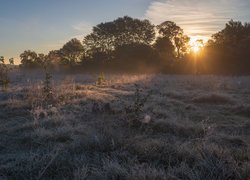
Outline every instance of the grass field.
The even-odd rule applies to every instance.
[[[208,76],[168,75],[105,75],[98,84],[98,75],[85,75],[76,74],[72,75],[54,74],[51,82],[52,90],[52,96],[45,101],[43,90],[43,74],[17,73],[11,76],[12,81],[8,89],[0,92],[0,179],[116,179],[194,179],[198,180],[223,179],[250,179],[250,77]]]

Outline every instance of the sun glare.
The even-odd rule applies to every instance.
[[[191,48],[194,53],[198,53],[200,51],[200,47],[197,45],[193,45],[192,48]]]
[[[194,53],[199,53],[204,45],[204,40],[203,39],[191,38],[190,45],[190,51]]]

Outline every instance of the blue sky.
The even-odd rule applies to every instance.
[[[250,0],[157,0],[1,0],[0,5],[0,55],[7,57],[18,57],[22,51],[29,49],[39,52],[47,53],[49,50],[58,49],[67,41],[74,37],[78,38],[82,40],[84,36],[91,31],[91,27],[101,22],[110,21],[122,16],[127,15],[138,18],[146,18],[150,20],[156,25],[166,20],[170,20],[174,21],[184,29],[187,34],[193,37],[202,38],[206,39],[212,34],[223,28],[225,23],[231,19],[250,22]]]

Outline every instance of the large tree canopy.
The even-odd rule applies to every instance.
[[[41,53],[39,54],[38,55],[35,51],[27,50],[25,51],[20,55],[21,63],[23,67],[30,67],[28,68],[37,67],[44,67],[45,61],[47,61],[47,56]]]
[[[148,20],[144,20],[134,19],[130,17],[126,16],[125,17],[117,19],[111,22],[102,23],[97,25],[98,26],[93,27],[93,32],[89,35],[85,37],[84,42],[87,52],[90,56],[95,53],[100,52],[109,53],[116,49],[117,47],[122,46],[128,44],[150,44],[154,40],[155,36],[154,26]]]
[[[242,45],[245,46],[248,41],[249,43],[250,33],[250,25],[249,23],[245,23],[244,26],[241,22],[232,20],[228,22],[223,30],[217,33],[212,36],[212,41],[213,45],[226,46],[230,46],[234,48],[240,46],[238,45]]]
[[[211,40],[208,43],[207,47],[205,48],[206,54],[206,58],[209,62],[208,64],[218,71],[219,72],[227,73],[231,72],[238,73],[238,72],[245,73],[249,73],[250,59],[250,24],[248,23],[242,24],[242,22],[230,20],[226,25],[224,29],[217,33],[213,35]]]
[[[61,57],[62,63],[63,64],[69,65],[72,66],[79,62],[82,57],[83,53],[84,55],[84,50],[83,46],[79,40],[75,38],[65,44],[60,50]]]
[[[188,48],[188,43],[190,39],[188,36],[184,35],[183,29],[182,29],[173,22],[169,21],[166,21],[157,26],[158,32],[162,37],[165,37],[166,41],[170,41],[169,40],[172,42],[176,49],[177,55],[178,58],[182,57],[180,56],[186,53]]]
[[[154,48],[156,49],[158,53],[160,58],[166,62],[167,60],[168,62],[173,60],[175,55],[175,48],[173,44],[168,37],[158,37],[155,42],[154,44]]]
[[[34,67],[39,66],[39,61],[40,63],[37,53],[35,51],[27,50],[25,51],[21,54],[20,55],[21,62],[24,67]]]

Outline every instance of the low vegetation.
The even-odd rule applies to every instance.
[[[98,75],[76,75],[47,74],[44,81],[44,75],[29,72],[29,78],[25,74],[12,76],[11,83],[7,91],[0,91],[0,179],[151,179],[250,179],[250,124],[249,120],[250,84],[249,77],[191,76],[145,75],[115,75],[105,74],[105,83],[96,83]],[[52,98],[44,107],[45,94],[49,96],[52,88]],[[19,74],[26,73],[20,70]]]
[[[3,56],[0,56],[0,85],[3,91],[5,91],[7,89],[10,82],[9,77],[9,73],[11,69],[11,67],[5,64],[5,61]],[[13,65],[13,58],[12,58],[8,61],[10,61],[10,65]]]

